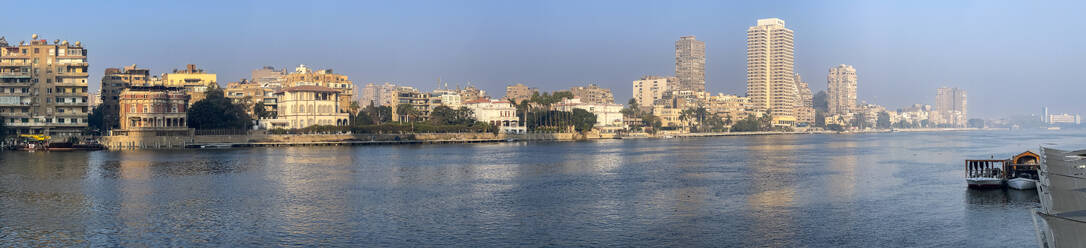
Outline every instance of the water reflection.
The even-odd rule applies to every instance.
[[[749,235],[756,236],[765,241],[765,245],[776,246],[788,246],[795,243],[794,236],[796,231],[792,222],[792,209],[796,193],[796,164],[791,159],[796,147],[790,138],[777,136],[761,136],[748,139],[746,154],[751,177],[749,195],[747,199],[747,205],[753,218],[752,229]]]
[[[1034,138],[1033,134],[1014,135],[974,133],[766,136],[692,139],[517,143],[507,144],[233,149],[210,152],[189,150],[71,153],[0,153],[0,244],[15,246],[399,246],[667,246],[671,247],[822,246],[870,247],[891,244],[922,246],[1023,246],[1035,244],[1031,235],[999,235],[1009,233],[1030,233],[1028,209],[1037,205],[1034,191],[966,191],[959,159],[978,154],[1017,153],[1020,142],[999,143],[1003,139]],[[1085,135],[1054,135],[1041,138],[1062,144],[1086,143]],[[990,226],[981,232],[969,226]]]

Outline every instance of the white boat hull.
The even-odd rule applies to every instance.
[[[1011,188],[1021,190],[1026,190],[1035,189],[1036,187],[1037,180],[1030,179],[1024,178],[1015,178],[1007,181],[1007,185]]]
[[[966,180],[969,187],[974,188],[998,188],[1002,187],[1002,179],[998,178],[978,177],[973,178],[967,178]]]

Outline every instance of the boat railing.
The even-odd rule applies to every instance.
[[[965,172],[967,178],[1005,178],[1005,170],[1006,160],[965,160]]]

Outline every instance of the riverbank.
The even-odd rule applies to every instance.
[[[105,136],[100,138],[100,142],[111,150],[206,148],[242,147],[318,146],[394,145],[411,144],[442,144],[538,141],[567,141],[622,138],[666,138],[689,137],[746,136],[777,135],[834,134],[851,134],[901,132],[931,132],[970,131],[981,130],[974,128],[926,128],[920,129],[871,130],[838,132],[830,131],[799,131],[783,132],[779,131],[759,132],[680,133],[659,133],[654,135],[645,133],[632,133],[623,135],[600,133],[540,133],[518,134],[468,133],[428,133],[406,134],[269,134],[261,132],[254,132],[244,135],[200,135],[178,136]]]

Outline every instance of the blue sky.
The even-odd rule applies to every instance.
[[[674,73],[674,40],[690,34],[707,43],[707,78],[709,91],[745,95],[745,30],[759,18],[782,17],[796,34],[796,69],[816,91],[826,88],[827,69],[836,64],[853,64],[859,73],[859,99],[893,108],[916,103],[933,104],[936,87],[957,86],[969,91],[970,113],[975,118],[1037,113],[1042,103],[1055,112],[1082,113],[1086,103],[1081,96],[1086,88],[1082,58],[1086,57],[1085,3],[1072,1],[636,1],[156,1],[59,1],[46,4],[28,2],[0,15],[0,35],[15,43],[37,32],[43,39],[81,40],[89,50],[92,88],[97,88],[104,68],[138,64],[157,74],[192,63],[219,75],[220,84],[248,77],[251,70],[266,65],[291,68],[301,63],[349,75],[359,88],[366,83],[390,81],[427,89],[435,88],[439,78],[451,85],[473,83],[495,96],[504,95],[504,85],[523,82],[550,91],[593,82],[614,89],[617,101],[624,103],[631,95],[631,81],[643,75],[670,75]]]

